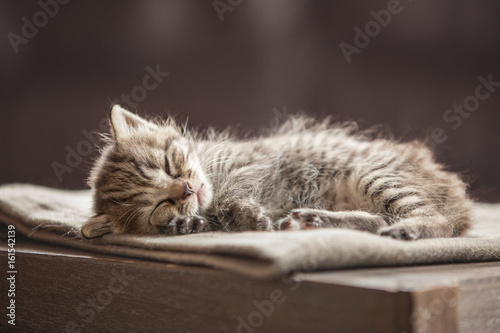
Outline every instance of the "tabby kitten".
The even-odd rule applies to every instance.
[[[261,137],[241,140],[213,131],[200,135],[179,127],[171,120],[162,123],[148,121],[115,105],[111,112],[111,138],[94,166],[88,181],[93,190],[95,215],[82,226],[82,235],[86,238],[94,238],[110,233],[178,235],[209,231],[288,230],[334,227],[362,230],[398,239],[411,240],[424,238],[461,236],[469,227],[471,202],[466,195],[466,186],[456,175],[446,171],[433,160],[431,152],[419,142],[401,143],[383,139],[370,139],[350,126],[330,124],[328,120],[321,122],[305,117],[293,117],[271,134]]]

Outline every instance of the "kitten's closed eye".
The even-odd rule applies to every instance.
[[[168,157],[166,155],[165,157],[165,165],[164,170],[165,168],[165,173],[170,177],[174,179],[178,179],[181,178],[182,174],[179,172],[174,172],[172,169],[171,164]],[[174,170],[176,169],[175,167]]]
[[[170,163],[167,156],[165,156],[165,171],[167,175],[172,176],[170,167]]]

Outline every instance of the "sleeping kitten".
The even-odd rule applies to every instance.
[[[207,231],[288,230],[333,227],[357,229],[405,240],[438,237],[453,237],[462,235],[469,227],[471,202],[466,195],[466,186],[457,176],[444,170],[442,166],[433,161],[431,152],[419,142],[399,143],[383,139],[370,139],[345,125],[331,125],[328,121],[318,122],[308,117],[293,117],[272,134],[264,137],[241,140],[211,131],[202,136],[179,127],[171,120],[161,123],[150,122],[115,105],[111,112],[111,138],[92,170],[89,183],[93,190],[95,215],[81,228],[84,238],[94,238],[109,233],[180,235]]]

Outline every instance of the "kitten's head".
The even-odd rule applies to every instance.
[[[199,158],[195,151],[192,139],[170,120],[161,124],[150,122],[115,105],[112,109],[110,118],[111,128],[111,141],[104,149],[102,155],[93,167],[89,180],[94,196],[94,216],[82,226],[82,235],[87,238],[94,238],[109,233],[158,234],[165,223],[178,216],[199,214],[209,206],[212,198],[212,189],[203,172]]]

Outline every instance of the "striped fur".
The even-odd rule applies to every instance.
[[[401,143],[384,139],[373,139],[349,125],[333,125],[327,120],[319,122],[307,117],[293,117],[280,127],[262,137],[242,139],[210,131],[202,135],[179,128],[174,122],[152,123],[115,106],[111,114],[112,137],[93,169],[89,181],[94,193],[95,216],[82,227],[82,234],[89,239],[109,232],[143,234],[180,234],[213,230],[234,231],[339,227],[364,230],[399,239],[411,239],[460,236],[469,227],[471,202],[466,195],[466,186],[456,175],[446,171],[433,160],[432,153],[423,145],[417,142]]]

